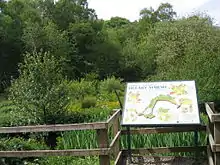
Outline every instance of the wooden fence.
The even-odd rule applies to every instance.
[[[80,124],[74,124],[52,125],[46,125],[30,126],[8,127],[0,127],[0,133],[16,133],[39,132],[52,132],[63,131],[86,130],[96,130],[97,134],[97,139],[99,147],[100,148],[90,149],[80,149],[60,150],[40,150],[18,151],[0,151],[0,157],[32,157],[55,156],[99,156],[100,165],[110,165],[110,155],[114,154],[117,159],[118,163],[120,160],[120,154],[121,156],[119,145],[119,141],[120,133],[119,126],[120,110],[118,110],[105,122],[86,123]],[[113,133],[114,138],[110,144],[108,144],[109,139],[108,138],[108,132],[110,127],[112,127]]]
[[[209,165],[220,165],[220,113],[218,113],[216,112],[214,106],[215,108],[214,103],[207,103],[205,104],[207,115],[208,113],[209,122],[207,126],[207,130],[208,140],[209,144],[207,150],[208,155]]]
[[[121,110],[116,110],[112,116],[105,122],[86,123],[80,124],[74,124],[52,125],[24,126],[16,127],[0,127],[0,133],[15,133],[38,132],[53,132],[60,131],[83,130],[96,130],[97,134],[97,139],[99,148],[91,149],[81,149],[59,150],[43,150],[21,151],[0,151],[0,157],[32,157],[55,156],[99,156],[100,165],[110,165],[110,158],[114,157],[115,165],[121,165],[125,163],[124,159],[128,154],[128,150],[120,148],[120,137],[128,134],[127,130],[121,130],[119,123],[121,115]],[[207,130],[205,125],[199,126],[172,127],[150,128],[141,128],[131,129],[130,132],[132,134],[147,134],[166,133],[183,132],[206,131],[209,133],[209,137],[210,149],[208,149],[209,153],[209,159],[210,165],[219,165],[219,155],[220,147],[219,142],[220,138],[219,127],[219,123],[215,123],[220,120],[219,116],[213,113],[211,107],[210,109],[210,104],[206,104],[206,108],[210,121],[208,129]],[[182,152],[188,152],[203,151],[207,150],[207,146],[187,146],[185,147],[172,147],[146,148],[139,148],[131,150],[132,154],[152,154],[159,153]],[[108,134],[110,130],[110,126],[112,129],[113,139],[110,144],[108,143],[109,139]],[[211,155],[213,151],[214,155],[214,160]],[[214,130],[214,138],[211,138],[213,134]],[[219,136],[219,138],[216,137]]]

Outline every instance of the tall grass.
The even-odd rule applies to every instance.
[[[131,135],[131,148],[144,148],[163,147],[167,147],[186,146],[195,146],[195,136],[194,132],[182,132],[180,133],[171,133],[153,134],[135,135]],[[198,145],[206,145],[207,141],[207,136],[205,132],[198,132]],[[128,144],[127,143],[127,136],[122,136],[121,139],[121,144],[122,148],[127,148]],[[172,153],[170,154],[161,154],[164,155],[169,155],[188,156],[194,156],[194,153]],[[203,114],[200,115],[201,119],[201,123],[203,124],[207,124],[208,120],[207,116]]]
[[[146,148],[161,147],[165,147],[186,146],[193,146],[195,145],[194,132],[185,132],[181,133],[171,133],[155,134],[133,135],[131,137],[131,147],[134,148]],[[96,131],[91,130],[89,131],[72,131],[66,132],[61,135],[63,136],[59,138],[59,146],[58,144],[59,149],[77,149],[82,148],[86,149],[97,148],[98,146],[97,144]],[[205,132],[199,132],[198,135],[198,145],[206,145],[206,136],[207,136]],[[121,147],[123,148],[127,148],[127,137],[122,135],[121,140]],[[202,114],[201,115],[202,123],[207,123],[207,119],[206,115]],[[186,153],[182,154],[173,154],[171,155],[176,155],[193,156],[193,153]],[[109,139],[111,140],[112,138],[111,131],[109,131]]]
[[[96,138],[96,131],[94,130],[83,130],[79,131],[73,131],[65,132],[58,138],[58,142],[57,149],[85,149],[98,148],[98,146]]]

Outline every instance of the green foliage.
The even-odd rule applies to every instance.
[[[209,101],[214,100],[220,97],[219,92],[220,87],[218,82],[219,72],[218,70],[220,61],[219,54],[220,33],[219,29],[213,28],[210,23],[206,18],[191,18],[187,19],[183,19],[175,22],[159,23],[155,26],[155,33],[151,33],[151,42],[155,47],[157,51],[156,56],[157,73],[149,80],[195,80],[198,87],[198,92],[200,101]]]
[[[6,100],[1,100],[0,103],[0,126],[13,126],[15,124],[16,126],[19,122],[21,124],[19,121],[22,117],[22,115],[17,113],[13,113],[13,110],[17,108],[13,103],[13,102]],[[23,125],[24,122],[26,121],[22,122]]]
[[[60,68],[60,63],[56,60],[54,56],[53,56],[48,53],[35,53],[31,54],[27,53],[24,58],[24,63],[20,65],[20,77],[13,82],[10,91],[10,98],[18,108],[17,110],[28,114],[37,123],[44,123],[46,124],[59,122],[59,116],[64,115],[66,111],[65,108],[69,102],[68,95],[68,91],[67,84],[63,80],[62,75],[62,71]]]
[[[123,90],[123,88],[122,79],[117,79],[113,76],[114,77],[110,77],[106,79],[104,79],[104,80],[100,82],[100,91],[112,93],[113,92],[116,90]]]
[[[99,83],[99,92],[98,99],[101,101],[118,101],[118,97],[119,95],[119,97],[123,95],[124,85],[122,82],[122,79],[118,79],[113,76],[114,77],[110,77],[106,79],[105,79]],[[117,91],[118,96],[116,94]]]
[[[6,150],[12,151],[27,150],[38,150],[47,149],[46,145],[42,142],[37,141],[39,140],[32,139],[28,139],[28,140],[20,138],[11,138],[9,139],[1,139],[0,142],[0,146],[1,150],[5,151]]]
[[[65,132],[62,136],[58,138],[58,142],[57,149],[63,150],[66,149],[87,149],[98,148],[98,146],[96,138],[97,135],[95,130],[87,130],[85,131],[77,131]]]
[[[108,28],[122,28],[122,27],[127,25],[131,23],[130,22],[128,19],[119,17],[112,17],[111,19],[105,22],[105,27]]]
[[[68,165],[66,164],[71,165],[99,165],[99,157],[91,157],[79,158],[67,157],[62,156],[58,157],[49,157],[46,159],[40,162],[41,164],[42,165]]]
[[[9,151],[13,151],[30,150],[37,150],[48,149],[46,145],[42,142],[38,141],[34,139],[30,139],[14,138],[5,139],[7,138],[3,139],[0,139],[0,150],[3,151],[7,150]],[[38,159],[36,158],[31,158],[27,159],[23,158],[0,158],[0,164],[3,165],[24,165],[26,164],[31,165],[32,162],[37,163],[38,163]]]
[[[161,21],[169,21],[173,20],[175,15],[176,15],[176,13],[173,9],[171,4],[167,3],[161,3],[159,7],[158,7],[155,11],[152,7],[148,9],[146,8],[142,9],[140,13],[140,17],[141,15],[142,19],[144,19],[148,21],[150,22],[148,23],[155,23]]]
[[[120,52],[121,52],[121,50],[119,46],[115,43],[114,43],[107,38],[104,43],[98,43],[94,45],[93,46],[91,49],[92,53],[89,55],[91,56],[89,60],[89,61],[93,66],[93,70],[94,70],[99,74],[99,78],[102,79],[107,77],[111,75],[117,75],[120,71],[121,66],[120,65],[120,61],[122,60]]]
[[[81,81],[73,81],[68,84],[70,85],[68,85],[71,98],[71,100],[83,100],[85,96],[94,95],[92,96],[96,95],[96,89],[94,83],[91,81],[87,81],[84,79],[79,80]]]
[[[77,123],[94,122],[103,121],[107,120],[109,116],[112,111],[113,110],[109,108],[111,107],[104,107],[106,108],[100,107],[93,107],[84,109],[80,109],[82,108],[76,110],[74,105],[73,107],[69,107],[69,109],[71,117],[68,118],[71,124],[72,123]]]
[[[91,20],[95,20],[96,18],[96,16],[93,9],[88,8],[88,4],[87,0],[61,0],[56,3],[55,4],[52,15],[53,18],[52,18],[61,29],[67,29],[70,23],[87,22],[85,21]],[[50,12],[49,10],[48,12]],[[63,10],[64,9],[66,10]]]
[[[126,81],[140,81],[141,79],[146,77],[154,73],[155,71],[156,66],[155,61],[155,53],[156,51],[153,46],[151,42],[149,42],[147,37],[142,37],[137,43],[136,39],[131,39],[126,41],[125,45],[122,52],[124,59],[123,63],[121,63],[121,66],[123,66],[123,71],[122,75]]]
[[[82,102],[81,106],[84,110],[84,108],[88,108],[95,107],[96,103],[96,99],[97,98],[93,97],[89,96],[91,97],[85,97]]]
[[[89,73],[94,73],[98,74],[97,78],[103,80],[104,78],[114,76],[123,78],[125,81],[160,80],[195,79],[198,85],[199,96],[202,101],[206,101],[219,99],[220,88],[218,83],[219,57],[219,29],[213,26],[210,18],[199,15],[191,16],[187,18],[180,19],[175,18],[176,13],[171,4],[163,3],[156,9],[147,7],[142,9],[140,13],[140,20],[132,22],[124,18],[114,17],[109,20],[98,20],[95,11],[89,8],[87,0],[60,0],[55,3],[51,0],[11,0],[6,2],[1,2],[0,25],[0,91],[4,91],[10,84],[11,77],[17,78],[19,74],[17,65],[24,60],[23,55],[25,51],[32,52],[51,52],[63,70],[62,75],[71,80],[81,79]]]

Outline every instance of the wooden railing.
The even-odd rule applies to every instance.
[[[181,146],[179,147],[165,147],[147,148],[140,148],[132,149],[131,152],[133,154],[141,154],[141,155],[145,154],[149,155],[153,155],[161,153],[172,153],[176,152],[180,153],[181,152],[189,152],[206,151],[207,147],[205,146]],[[206,131],[206,126],[204,125],[198,126],[200,125],[191,125],[193,126],[176,127],[172,127],[146,128],[142,128],[132,129],[130,130],[130,134],[148,134],[167,133],[188,132],[201,131]],[[123,156],[125,156],[125,158],[128,154],[128,152],[127,150],[123,150]],[[126,135],[128,134],[127,130],[122,130],[122,135]]]
[[[55,156],[99,156],[100,165],[110,165],[110,159],[113,157],[115,161],[115,165],[121,165],[124,163],[124,159],[128,154],[128,150],[120,148],[120,136],[124,136],[128,134],[127,130],[121,130],[119,122],[121,115],[121,110],[115,110],[112,116],[105,122],[86,123],[78,124],[49,125],[28,126],[12,127],[0,127],[0,133],[15,133],[38,132],[49,132],[79,130],[96,130],[97,135],[97,139],[99,148],[89,149],[80,149],[58,150],[41,150],[19,151],[0,151],[0,157],[32,157]],[[220,128],[219,130],[220,119],[219,114],[214,114],[213,109],[214,106],[210,103],[205,105],[207,113],[209,117],[210,121],[207,129],[205,125],[198,126],[172,127],[150,128],[141,128],[131,129],[130,132],[132,134],[145,134],[168,133],[183,132],[206,131],[206,129],[209,136],[209,140],[210,148],[208,146],[209,161],[211,165],[219,165],[220,159],[219,153],[220,151]],[[151,154],[177,152],[188,152],[205,151],[207,148],[207,146],[188,146],[184,147],[170,147],[148,148],[139,148],[131,150],[132,154]],[[109,131],[112,130],[113,137],[111,143],[108,143],[109,139]],[[214,156],[211,154],[214,153]]]
[[[214,103],[210,102],[212,103],[207,103],[205,104],[207,115],[208,113],[209,122],[207,126],[207,130],[208,140],[209,144],[207,150],[208,155],[209,165],[220,165],[220,113],[216,113],[214,107]]]
[[[0,127],[0,132],[1,134],[8,133],[16,133],[39,132],[51,132],[64,131],[87,130],[96,130],[97,134],[97,139],[99,147],[100,148],[90,149],[80,149],[58,150],[39,150],[17,151],[0,151],[0,157],[33,157],[56,156],[99,156],[100,165],[110,165],[110,157],[113,153],[117,159],[117,161],[120,161],[120,157],[117,155],[120,155],[119,141],[120,133],[119,126],[120,110],[116,110],[112,116],[105,122],[86,123],[78,124],[74,124],[52,125],[46,125],[30,126],[8,127]],[[114,128],[113,129],[113,133],[114,137],[109,146],[108,142],[109,140],[108,137],[108,132],[110,127]]]

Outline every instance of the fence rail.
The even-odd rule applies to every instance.
[[[20,133],[37,132],[52,132],[65,131],[82,130],[91,130],[91,129],[95,130],[102,129],[106,129],[108,124],[109,123],[103,122],[98,122],[94,123],[90,123],[72,124],[68,124],[46,125],[28,126],[9,127],[0,127],[0,133]]]
[[[102,148],[98,149],[82,149],[64,150],[39,150],[21,151],[0,151],[0,157],[37,157],[54,156],[92,156],[107,155],[110,153],[110,149],[108,148]]]
[[[204,151],[208,148],[205,146],[189,147],[185,146],[187,147],[165,147],[149,148],[150,149],[143,148],[133,149],[130,151],[134,154],[150,154],[167,153],[171,153],[178,152],[176,153],[183,152],[195,152],[199,150],[202,151]],[[127,155],[128,153],[128,151],[127,150],[123,150],[124,154]]]
[[[132,129],[130,130],[130,134],[148,134],[165,133],[186,132],[192,132],[197,130],[200,131],[206,131],[206,126],[204,125],[191,125],[193,126],[188,127],[190,126],[174,127],[167,127],[151,128],[144,128]],[[122,130],[122,133],[123,135],[128,133],[128,131],[126,130]]]

